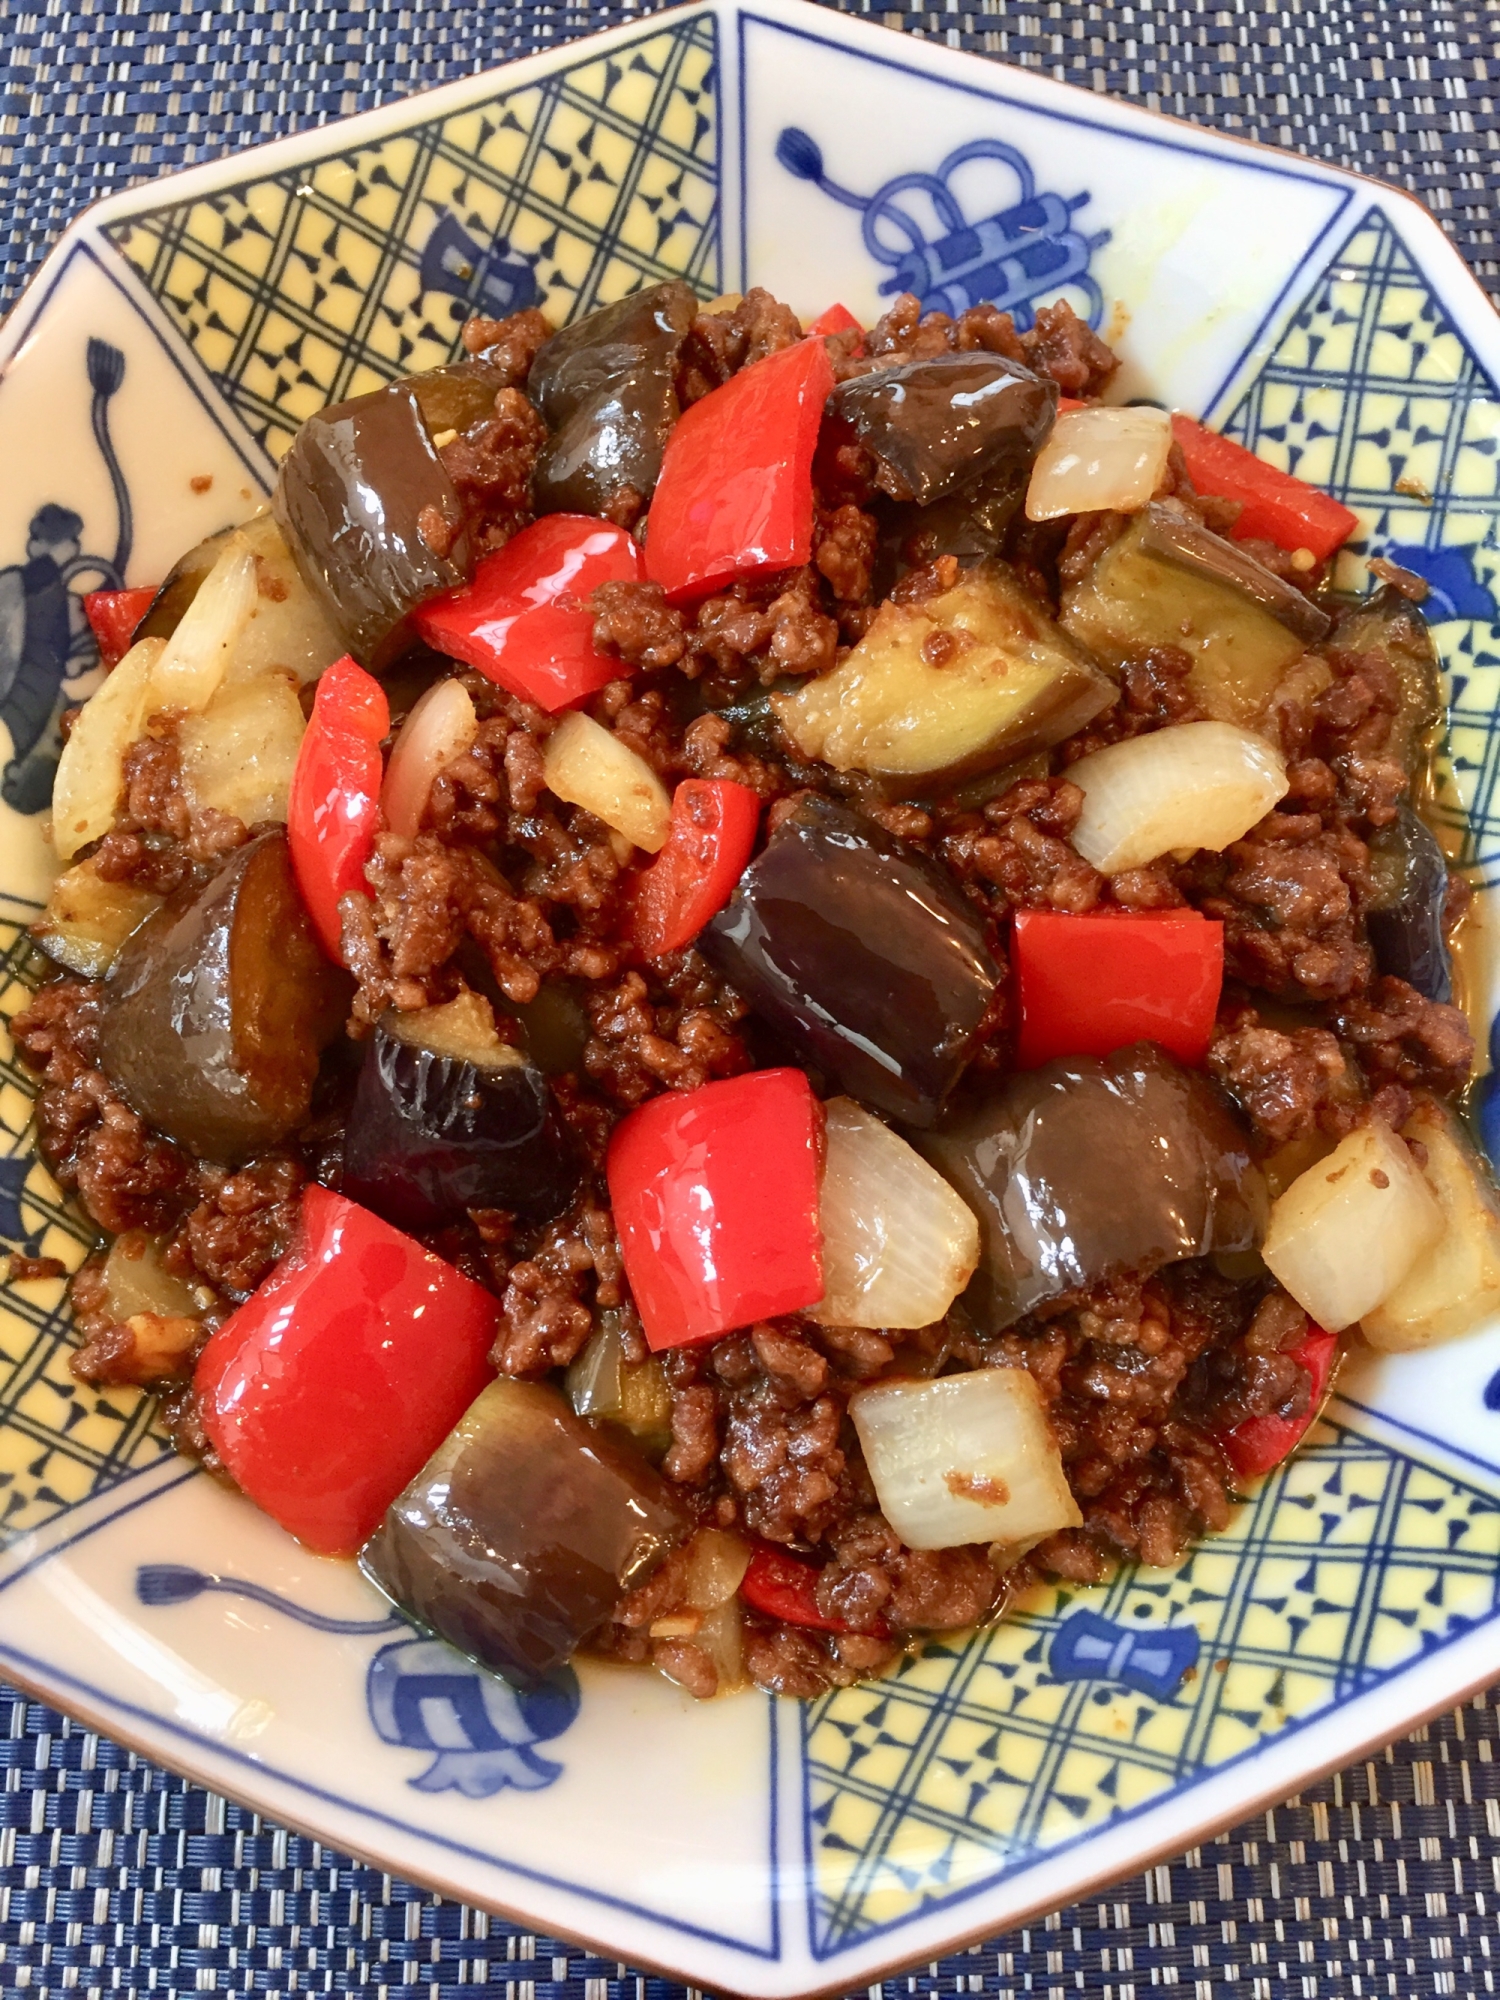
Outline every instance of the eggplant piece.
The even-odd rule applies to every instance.
[[[1283,591],[1321,619],[1323,614],[1242,551],[1192,523],[1163,503],[1153,501],[1063,597],[1060,620],[1062,628],[1106,666],[1117,669],[1151,648],[1171,646],[1187,652],[1193,661],[1190,684],[1206,717],[1247,726],[1255,724],[1284,674],[1307,649],[1312,622],[1298,611],[1298,630],[1284,620],[1294,613],[1278,596],[1279,612],[1268,609],[1268,595]],[[1247,567],[1262,574],[1254,593],[1247,586]]]
[[[967,486],[1008,474],[1021,487],[1054,421],[1058,394],[1056,383],[1000,356],[962,351],[880,368],[840,384],[828,399],[828,415],[847,424],[879,461],[881,486],[893,499],[928,504]]]
[[[1310,648],[1323,640],[1332,628],[1333,618],[1297,587],[1278,576],[1241,547],[1216,534],[1190,516],[1158,502],[1143,509],[1140,544],[1143,554],[1174,564],[1204,578],[1229,584],[1254,600]]]
[[[626,485],[648,500],[655,486],[668,436],[681,411],[673,382],[680,347],[698,312],[698,301],[686,283],[673,281],[633,295],[592,314],[553,336],[540,350],[528,376],[527,391],[553,434],[538,458],[532,479],[536,512],[604,513]]]
[[[1183,1258],[1248,1250],[1258,1242],[1265,1210],[1263,1179],[1251,1160],[1248,1133],[1217,1086],[1202,1074],[1182,1067],[1153,1043],[1141,1043],[1105,1059],[1060,1059],[965,1095],[937,1129],[913,1141],[971,1207],[980,1223],[981,1257],[964,1301],[982,1330],[997,1332],[1047,1300],[1125,1270],[1146,1271]]]
[[[128,938],[162,905],[161,896],[126,882],[107,881],[100,877],[92,859],[69,868],[54,881],[44,913],[32,927],[32,934],[50,959],[88,979],[105,979]]]
[[[100,1063],[140,1116],[192,1153],[221,1164],[236,1165],[291,1136],[307,1119],[321,1052],[340,1031],[352,991],[348,976],[322,954],[294,882],[286,836],[276,829],[240,847],[205,887],[178,892],[133,935],[116,960],[100,1028]]]
[[[602,1309],[588,1343],[567,1370],[566,1391],[576,1416],[616,1424],[631,1433],[638,1447],[658,1464],[671,1442],[672,1399],[661,1358],[654,1354],[637,1363],[626,1358],[621,1328],[622,1314],[617,1308]]]
[[[132,645],[146,638],[170,639],[204,581],[217,562],[235,529],[229,526],[207,537],[181,557],[173,566],[132,635]]]
[[[964,573],[949,591],[916,603],[883,603],[866,635],[834,670],[804,682],[794,692],[773,697],[770,704],[800,756],[875,775],[896,796],[931,792],[1053,744],[1074,733],[1115,699],[1116,687],[1057,627],[1008,570],[991,565]]]
[[[1434,833],[1408,804],[1401,805],[1394,823],[1376,833],[1370,844],[1370,865],[1374,891],[1365,913],[1367,934],[1380,971],[1404,980],[1429,1000],[1447,1003],[1452,999],[1452,970],[1444,923],[1449,883],[1446,858]]]
[[[617,1435],[579,1419],[552,1387],[500,1377],[484,1390],[433,1456],[397,1499],[359,1557],[362,1570],[409,1618],[522,1688],[537,1685],[601,1625],[624,1594],[641,1584],[692,1528],[690,1510],[676,1491]]]
[[[1000,976],[976,916],[949,879],[919,852],[840,805],[810,794],[778,828],[762,853],[745,871],[730,903],[699,936],[698,948],[807,1064],[831,1076],[845,1093],[916,1126],[933,1124],[972,1053]]]
[[[365,1052],[345,1135],[342,1191],[404,1231],[418,1233],[454,1220],[469,1208],[499,1208],[544,1221],[558,1214],[577,1192],[581,1171],[577,1149],[555,1110],[544,1074],[498,1037],[489,1005],[478,995],[468,991],[443,1006],[384,1016]]]
[[[414,397],[429,435],[437,441],[451,432],[463,433],[495,416],[495,397],[508,383],[504,373],[473,360],[440,367],[403,378],[399,386],[408,389]]]
[[[1400,762],[1419,789],[1425,785],[1445,714],[1441,670],[1429,627],[1412,603],[1387,585],[1339,616],[1330,641],[1331,649],[1354,653],[1375,653],[1393,675],[1399,702],[1382,752]]]
[[[274,514],[307,585],[329,615],[347,650],[374,671],[394,659],[408,641],[407,614],[424,599],[467,582],[473,562],[460,499],[430,438],[415,392],[407,385],[397,385],[327,408],[302,424],[282,464],[273,499]]]

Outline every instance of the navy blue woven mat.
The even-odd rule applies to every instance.
[[[268,1823],[159,1770],[34,1701],[0,1690],[0,1987],[45,1995],[340,1992],[393,1987],[434,1999],[477,1989],[515,2000],[682,2000],[686,1990],[442,1900]],[[1421,2000],[1494,1994],[1500,1963],[1500,1771],[1496,1709],[1483,1699],[1222,1838],[1091,1901],[870,1990],[880,2000],[973,1994],[1138,2000],[1169,1987],[1194,2000]],[[277,0],[158,5],[149,0],[0,0],[0,310],[10,305],[62,226],[89,201],[135,182],[654,10],[629,3],[290,7]],[[1500,302],[1500,0],[1398,5],[1372,0],[1181,0],[1173,6],[950,0],[936,8],[851,2],[847,10],[1393,180],[1423,197]]]

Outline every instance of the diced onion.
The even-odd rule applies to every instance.
[[[890,1380],[856,1392],[848,1404],[883,1513],[907,1546],[931,1550],[970,1543],[1026,1544],[1081,1522],[1036,1382],[1023,1368],[999,1367],[925,1381]]]
[[[152,675],[156,708],[196,713],[204,709],[218,689],[257,603],[258,587],[255,557],[243,533],[230,538],[168,642]]]
[[[218,691],[202,713],[185,719],[179,730],[183,778],[188,797],[195,807],[215,809],[236,816],[248,826],[268,822],[285,823],[289,790],[306,723],[292,674],[266,671],[253,679],[233,682]]]
[[[256,591],[253,607],[233,651],[226,679],[245,680],[270,671],[292,674],[300,684],[314,680],[346,650],[328,617],[303,579],[269,509],[246,522],[240,534],[255,559]]]
[[[389,829],[394,833],[408,838],[417,834],[435,778],[474,744],[478,725],[472,699],[458,680],[446,677],[427,689],[412,707],[394,744],[383,784],[381,802]]]
[[[569,713],[547,741],[544,752],[544,782],[559,798],[585,808],[640,848],[655,853],[666,843],[670,822],[671,800],[659,778],[646,762],[621,739],[580,712]]]
[[[918,1328],[939,1320],[971,1277],[979,1259],[979,1227],[971,1210],[933,1168],[883,1122],[847,1097],[827,1103],[825,1164],[821,1196],[825,1296],[810,1316],[830,1324],[872,1328]]]
[[[1318,1325],[1333,1333],[1363,1318],[1394,1292],[1422,1255],[1443,1233],[1443,1212],[1405,1144],[1384,1123],[1374,1120],[1351,1133],[1329,1156],[1299,1176],[1273,1204],[1262,1254],[1266,1265]]]
[[[1173,441],[1169,413],[1150,407],[1089,407],[1060,414],[1033,467],[1024,510],[1029,521],[1045,521],[1071,514],[1104,510],[1132,512],[1142,509],[1157,491]]]
[[[194,1287],[165,1268],[162,1243],[145,1230],[131,1228],[113,1240],[104,1264],[105,1309],[110,1318],[123,1323],[140,1314],[169,1317],[194,1317],[204,1312],[213,1302],[213,1294],[204,1287]]]
[[[1462,1135],[1453,1115],[1433,1101],[1421,1102],[1403,1129],[1403,1136],[1420,1142],[1427,1152],[1422,1174],[1443,1213],[1443,1234],[1418,1256],[1406,1275],[1375,1309],[1361,1316],[1364,1338],[1378,1350],[1394,1352],[1428,1347],[1464,1335],[1500,1308],[1500,1203],[1478,1159]]]
[[[701,1611],[709,1611],[732,1599],[739,1588],[751,1560],[751,1548],[742,1538],[722,1529],[704,1528],[695,1535],[688,1550],[689,1559],[685,1593],[687,1604]]]
[[[55,847],[62,860],[71,860],[80,848],[105,835],[113,822],[123,786],[122,760],[126,751],[141,734],[148,716],[159,704],[155,696],[154,671],[164,651],[166,642],[149,638],[132,647],[80,711],[62,751],[53,787],[53,826]]]
[[[1075,848],[1102,873],[1113,873],[1145,865],[1166,852],[1220,851],[1241,837],[1286,794],[1287,776],[1284,758],[1264,739],[1230,722],[1206,720],[1173,725],[1096,750],[1068,768],[1066,776],[1084,791],[1084,807],[1072,837]]]

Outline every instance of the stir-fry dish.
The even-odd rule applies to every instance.
[[[1361,599],[1331,587],[1349,510],[1185,415],[1108,400],[1115,357],[1062,303],[1022,332],[991,306],[951,319],[902,296],[871,330],[837,307],[808,328],[763,291],[707,305],[666,283],[555,332],[537,311],[464,328],[464,359],[315,414],[289,447],[270,508],[187,553],[161,586],[87,601],[110,673],[71,722],[53,802],[59,880],[35,936],[60,969],[14,1026],[35,1070],[40,1151],[104,1236],[71,1286],[84,1381],[153,1387],[174,1440],[318,1553],[351,1557],[407,1617],[524,1686],[581,1652],[654,1666],[700,1698],[748,1684],[801,1697],[881,1671],[920,1635],[975,1626],[1044,1579],[1096,1583],[1125,1561],[1170,1566],[1304,1437],[1348,1341],[1412,1349],[1469,1331],[1500,1295],[1497,1201],[1458,1110],[1474,1051],[1451,989],[1450,938],[1465,897],[1422,813],[1442,701],[1417,578],[1378,560]]]

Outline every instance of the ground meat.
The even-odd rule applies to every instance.
[[[1244,1339],[1265,1284],[1230,1282],[1205,1261],[1173,1265],[1147,1281],[1128,1275],[1041,1308],[991,1344],[996,1359],[1028,1368],[1042,1391],[1072,1487],[1084,1514],[1084,1530],[1048,1541],[1015,1574],[1050,1573],[1090,1581],[1127,1555],[1158,1565],[1173,1561],[1196,1535],[1227,1523],[1230,1513],[1226,1470],[1208,1425],[1194,1417],[1181,1393],[1204,1354],[1233,1348]]]
[[[710,973],[705,963],[694,954],[694,976],[704,997],[690,1004],[658,985],[654,994],[643,972],[627,972],[617,985],[595,989],[588,997],[587,1006],[592,1032],[584,1051],[583,1067],[596,1084],[618,1103],[631,1106],[662,1088],[694,1090],[713,1079],[739,1074],[751,1066],[749,1053],[735,1029],[749,1011],[743,1001]],[[674,976],[674,967],[664,967],[667,978]]]
[[[224,859],[248,838],[248,830],[238,818],[213,808],[193,807],[184,789],[175,723],[158,716],[147,734],[127,749],[122,762],[125,784],[124,797],[112,828],[97,845],[92,857],[95,870],[104,881],[123,882],[164,895],[206,882]]]
[[[687,651],[686,622],[683,612],[668,605],[662,586],[644,581],[619,581],[598,585],[591,600],[595,613],[594,640],[599,647],[615,652],[630,665],[657,668],[676,665]]]
[[[305,1169],[289,1152],[270,1153],[233,1172],[204,1163],[194,1169],[196,1201],[168,1250],[167,1265],[185,1277],[197,1276],[236,1303],[248,1296],[289,1248],[297,1230]]]
[[[754,287],[727,311],[699,313],[684,339],[679,354],[675,382],[679,402],[684,409],[724,383],[743,368],[802,339],[802,326],[794,313],[762,288]]]
[[[482,317],[471,318],[462,329],[462,342],[467,355],[506,377],[508,386],[523,385],[537,354],[551,336],[552,330],[542,312],[532,308],[499,320]]]
[[[1266,1025],[1253,1008],[1233,1008],[1217,1025],[1208,1058],[1209,1068],[1240,1106],[1258,1138],[1270,1147],[1306,1137],[1319,1128],[1337,1130],[1358,1087],[1335,1035],[1327,1029],[1308,1026],[1285,1031]]]
[[[388,1005],[409,1011],[452,997],[451,959],[466,936],[479,946],[500,989],[512,1003],[534,1000],[542,979],[554,971],[591,979],[608,975],[618,954],[580,939],[559,943],[535,894],[516,896],[493,861],[474,847],[448,845],[433,833],[414,838],[381,835],[367,873],[375,897],[349,896],[343,902],[346,960],[358,983],[353,1015],[361,1022],[375,1022]],[[602,861],[610,845],[602,833],[586,842],[573,842],[557,822],[534,830],[533,839],[555,866],[547,888],[557,897],[560,867],[573,877],[591,864],[606,867],[612,883],[619,863]]]
[[[1474,1043],[1466,1018],[1458,1008],[1428,1000],[1403,981],[1389,976],[1378,979],[1366,997],[1354,999],[1338,1015],[1339,1032],[1356,1048],[1363,1067],[1376,1086],[1394,1083],[1410,1088],[1421,1087],[1443,1095],[1452,1094],[1468,1081],[1474,1058]]]
[[[174,1144],[152,1132],[122,1099],[97,1066],[99,1021],[105,989],[93,983],[65,977],[43,988],[12,1024],[12,1034],[21,1057],[43,1076],[35,1107],[39,1150],[62,1187],[76,1191],[93,1220],[112,1234],[131,1227],[164,1228],[176,1219],[189,1193],[189,1164]]]
[[[1373,974],[1373,960],[1359,921],[1359,903],[1368,893],[1368,846],[1346,825],[1317,814],[1273,812],[1223,856],[1200,855],[1186,873],[1198,893],[1191,898],[1205,914],[1225,922],[1226,972],[1232,977],[1286,999],[1335,1000],[1363,991]]]
[[[8,1256],[4,1279],[5,1283],[27,1283],[52,1279],[65,1275],[66,1267],[61,1260],[48,1256],[31,1256],[21,1252],[11,1251]]]
[[[476,556],[499,547],[530,520],[531,473],[547,434],[544,424],[520,389],[506,386],[497,393],[493,417],[466,430],[441,448],[438,455],[458,494],[470,526],[471,543]]]
[[[722,1466],[745,1526],[768,1541],[812,1545],[826,1538],[857,1490],[842,1439],[844,1396],[829,1387],[826,1364],[800,1333],[759,1327],[750,1334],[728,1336],[712,1348],[712,1363],[723,1419]]]
[[[1097,337],[1064,300],[1039,309],[1032,329],[1020,336],[1028,367],[1053,379],[1064,395],[1079,398],[1101,395],[1119,366],[1111,350]]]
[[[876,517],[851,503],[842,504],[820,519],[815,536],[813,557],[815,569],[826,579],[836,599],[847,604],[863,604],[869,598],[880,529]]]
[[[1082,808],[1083,794],[1065,778],[1025,780],[987,803],[981,811],[941,814],[938,853],[974,900],[996,916],[1015,907],[1049,908],[1076,914],[1093,910],[1104,894],[1105,878],[1079,855],[1068,839]]]

